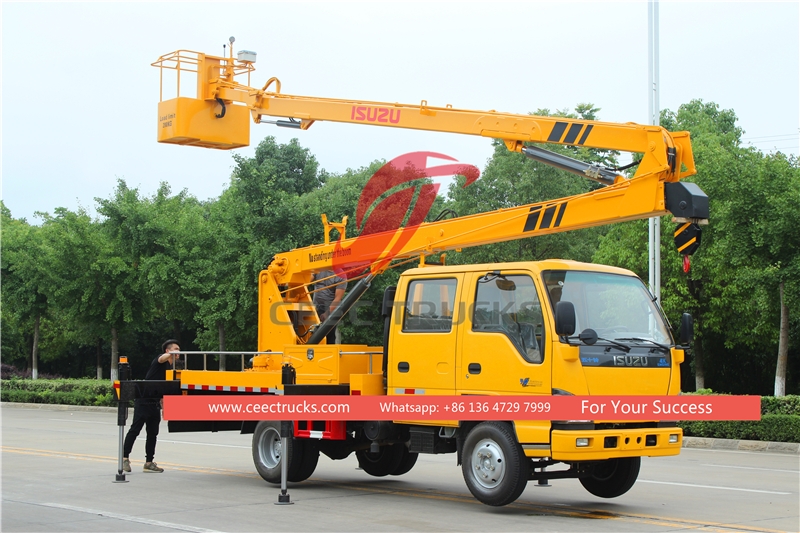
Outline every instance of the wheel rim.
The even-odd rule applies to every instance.
[[[258,445],[259,458],[262,464],[268,468],[275,468],[280,464],[281,456],[281,439],[278,431],[273,428],[268,428],[261,434]]]
[[[489,489],[495,488],[502,482],[505,475],[506,463],[502,450],[498,444],[492,440],[488,439],[484,439],[477,443],[471,455],[472,471],[473,476],[476,482],[483,487]]]

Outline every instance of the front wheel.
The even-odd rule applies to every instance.
[[[640,457],[611,459],[596,465],[593,469],[590,477],[579,478],[581,483],[587,491],[596,496],[604,498],[615,498],[625,493],[634,485],[639,473],[641,461]]]
[[[495,506],[502,506],[514,502],[525,489],[529,474],[528,462],[521,447],[513,434],[513,430],[508,424],[499,422],[484,422],[475,427],[466,437],[464,445],[462,471],[466,483],[470,491],[476,499],[485,504]]]

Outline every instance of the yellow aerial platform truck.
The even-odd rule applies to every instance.
[[[345,223],[329,223],[323,215],[325,243],[278,254],[259,277],[258,353],[243,371],[177,370],[167,377],[180,383],[182,394],[278,394],[528,396],[536,400],[557,395],[678,395],[681,368],[691,329],[691,316],[683,315],[680,340],[675,339],[662,311],[641,279],[624,269],[557,259],[459,266],[428,265],[425,258],[461,248],[668,214],[679,222],[674,235],[679,252],[689,256],[700,244],[700,227],[708,218],[708,198],[695,184],[680,181],[696,173],[688,132],[669,132],[659,126],[602,122],[441,107],[289,95],[281,92],[281,81],[271,77],[260,89],[249,86],[257,54],[241,50],[234,59],[232,44],[229,58],[182,50],[160,57],[155,64],[167,76],[195,83],[197,96],[162,99],[158,107],[158,142],[229,150],[249,145],[250,121],[304,130],[323,121],[479,135],[503,141],[508,149],[599,182],[603,187],[580,195],[348,238]],[[363,470],[372,477],[408,473],[420,453],[455,453],[471,493],[486,505],[505,505],[517,499],[529,481],[576,477],[591,494],[611,499],[624,493],[636,482],[642,456],[678,455],[683,433],[674,423],[652,420],[629,423],[611,420],[514,420],[511,415],[505,420],[423,422],[412,420],[293,421],[293,437],[281,447],[280,421],[170,422],[170,431],[236,430],[253,434],[252,452],[257,472],[270,483],[280,482],[282,461],[286,461],[289,481],[302,481],[314,473],[320,453],[337,460],[355,453]],[[369,286],[372,279],[398,260],[419,260],[419,267],[405,271],[383,297],[384,346],[326,344],[326,336]],[[632,178],[548,151],[529,143],[580,146],[631,152],[641,157]],[[322,322],[311,302],[312,274],[333,268],[358,281],[334,312]],[[338,240],[329,238],[334,228],[340,233]]]

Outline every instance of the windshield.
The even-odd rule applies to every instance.
[[[553,309],[558,301],[570,301],[574,304],[576,315],[576,334],[587,328],[595,330],[599,337],[612,340],[621,339],[641,338],[660,343],[672,344],[672,338],[662,314],[642,281],[636,277],[614,274],[580,271],[545,271],[543,275]]]

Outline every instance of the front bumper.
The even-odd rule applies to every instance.
[[[552,430],[551,435],[551,456],[553,460],[564,461],[585,461],[638,456],[671,456],[680,454],[683,435],[682,429],[678,427],[661,428],[614,429],[604,430]],[[584,446],[578,446],[579,439]],[[671,435],[675,442],[670,442]]]

